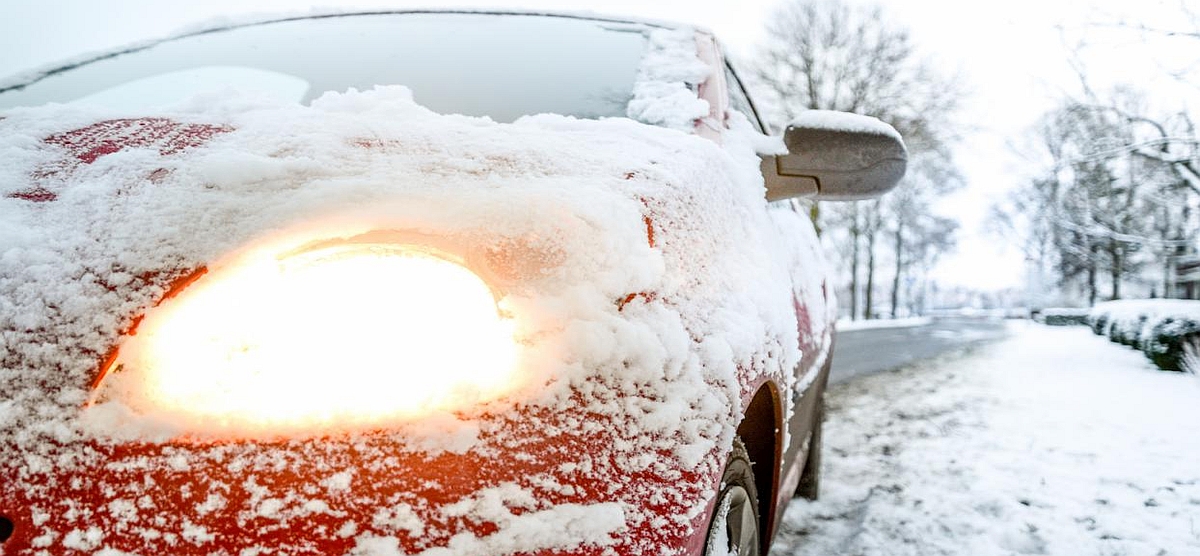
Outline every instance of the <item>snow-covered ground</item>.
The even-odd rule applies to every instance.
[[[789,509],[772,553],[783,555],[972,555],[1031,554],[1115,556],[1200,555],[1200,381],[1193,375],[1157,371],[1139,352],[1106,341],[1083,327],[1056,328],[1024,322],[1012,324],[1012,338],[965,355],[833,386],[829,391],[822,498],[819,502],[796,501]]]

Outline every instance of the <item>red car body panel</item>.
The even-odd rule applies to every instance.
[[[707,454],[708,464],[687,470],[668,454],[650,454],[635,463],[606,456],[628,423],[610,422],[607,416],[529,407],[485,418],[478,445],[464,453],[427,454],[387,431],[299,440],[90,444],[78,449],[105,462],[101,467],[80,467],[69,461],[29,461],[12,446],[0,446],[0,514],[12,521],[15,533],[0,546],[0,555],[37,554],[51,546],[58,555],[63,539],[44,537],[43,531],[78,531],[75,553],[89,553],[103,547],[133,554],[238,554],[253,548],[264,554],[339,554],[352,552],[360,535],[394,536],[405,554],[446,546],[460,534],[487,541],[505,525],[467,513],[453,515],[444,508],[471,500],[482,490],[510,485],[535,494],[532,501],[504,502],[512,518],[566,506],[592,507],[636,500],[643,513],[625,515],[626,527],[599,539],[583,539],[575,548],[552,547],[530,552],[538,554],[701,554],[726,452]],[[176,122],[161,118],[109,120],[45,138],[45,144],[63,149],[63,158],[30,176],[29,186],[4,194],[8,198],[31,203],[55,203],[64,174],[127,148],[149,148],[169,157],[235,130],[230,126]],[[776,375],[742,370],[742,407],[750,407],[760,392],[768,392],[774,417],[759,430],[738,431],[770,449],[771,461],[761,461],[771,496],[761,501],[767,543],[803,471],[806,439],[793,437],[785,450],[785,414],[792,395]],[[811,383],[792,418],[812,424],[824,385],[832,327],[828,321],[814,327],[813,319],[828,320],[828,311],[793,298],[803,359],[794,372]],[[700,56],[715,68],[700,94],[712,104],[714,116],[728,111],[721,53],[709,34],[699,33]],[[128,288],[159,287],[171,293],[185,287],[204,270],[185,268],[138,275]],[[424,528],[406,532],[387,517],[388,508],[409,507]],[[95,354],[97,369],[93,389],[114,357],[112,352]],[[619,304],[659,302],[653,292],[633,292]],[[654,246],[657,222],[647,204],[647,241]],[[129,314],[123,334],[134,333],[141,315]],[[88,541],[92,527],[105,531],[103,546]],[[720,140],[710,124],[696,123],[701,134]],[[144,178],[152,185],[162,178],[154,172]]]
[[[326,438],[278,443],[195,445],[132,444],[115,447],[93,446],[108,463],[101,469],[54,470],[5,482],[0,503],[15,524],[15,534],[4,546],[5,554],[22,554],[38,549],[35,539],[45,530],[70,531],[106,526],[113,512],[129,510],[111,506],[114,500],[133,499],[145,518],[127,529],[108,532],[105,547],[136,554],[160,554],[166,546],[174,554],[236,554],[249,547],[281,547],[281,554],[349,554],[358,534],[397,535],[397,531],[380,524],[375,531],[355,528],[350,535],[338,536],[347,522],[370,524],[381,509],[407,504],[425,524],[420,535],[399,534],[402,549],[410,554],[449,543],[452,536],[466,532],[483,539],[499,530],[499,524],[464,516],[447,520],[442,508],[469,498],[480,490],[510,483],[536,493],[537,506],[510,508],[514,515],[567,504],[591,505],[634,497],[664,519],[630,524],[616,544],[620,554],[645,554],[660,548],[693,545],[695,532],[704,530],[705,513],[693,521],[680,521],[716,479],[660,464],[630,472],[624,463],[589,457],[614,440],[600,428],[584,430],[572,421],[580,416],[542,412],[491,424],[521,440],[498,454],[489,450],[427,456],[382,433],[351,439]],[[349,470],[353,478],[348,488],[352,495],[333,496],[327,487],[331,476]],[[255,493],[299,491],[311,497],[307,500],[289,500]],[[568,551],[554,550],[547,553],[601,554],[604,547],[584,545]],[[55,508],[46,519],[21,511],[36,504]],[[190,537],[173,532],[187,531],[202,523],[206,532]],[[197,510],[211,500],[219,500],[211,510]],[[557,485],[530,479],[553,476]],[[677,492],[680,498],[663,498],[663,491]],[[187,461],[172,469],[171,461]]]

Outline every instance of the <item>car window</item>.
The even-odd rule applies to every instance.
[[[725,68],[730,107],[746,116],[758,132],[765,133],[764,127],[759,119],[755,110],[741,82],[727,63]]]
[[[0,91],[0,108],[59,102],[91,103],[123,108],[154,107],[177,102],[195,94],[234,87],[307,103],[327,91],[366,90],[378,85],[397,84],[410,87],[416,101],[438,112],[490,117],[509,122],[523,115],[550,112],[586,118],[624,116],[646,43],[645,27],[568,17],[455,13],[392,13],[309,18],[257,24],[177,38],[54,73],[26,86]]]

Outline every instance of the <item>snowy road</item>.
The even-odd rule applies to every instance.
[[[1138,352],[1105,341],[1082,327],[1056,328],[1021,322],[1010,324],[1012,335],[1005,341],[977,348],[975,352],[830,386],[821,502],[796,501],[790,507],[772,553],[780,555],[986,555],[1031,554],[1116,556],[1200,555],[1200,381],[1195,376],[1155,371]]]
[[[1006,332],[1005,321],[1001,319],[962,317],[945,317],[917,326],[866,328],[839,330],[833,356],[833,365],[830,378],[831,383],[838,383],[860,376],[898,368],[905,365],[978,344],[1002,339]],[[881,321],[884,325],[892,321]]]

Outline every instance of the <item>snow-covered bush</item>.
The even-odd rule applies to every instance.
[[[1200,376],[1200,336],[1190,338],[1190,341],[1185,341],[1183,349],[1183,370],[1194,375]]]
[[[1143,350],[1154,363],[1164,370],[1183,371],[1185,360],[1185,345],[1190,345],[1200,341],[1200,317],[1176,316],[1169,316],[1155,323],[1143,343]]]
[[[1108,336],[1110,340],[1139,349],[1161,369],[1176,371],[1184,370],[1185,360],[1185,346],[1200,341],[1200,301],[1176,300],[1123,300],[1098,304],[1088,313],[1087,322],[1095,333]]]
[[[1109,337],[1112,341],[1123,344],[1130,347],[1139,348],[1141,342],[1142,332],[1148,319],[1148,315],[1140,314],[1133,318],[1122,319],[1111,321],[1109,332]]]
[[[1087,324],[1096,335],[1106,335],[1107,331],[1107,327],[1110,316],[1106,311],[1097,311],[1098,307],[1092,310],[1086,319]]]
[[[1046,325],[1057,326],[1084,325],[1088,323],[1089,310],[1080,308],[1047,308],[1040,312],[1038,320]]]

